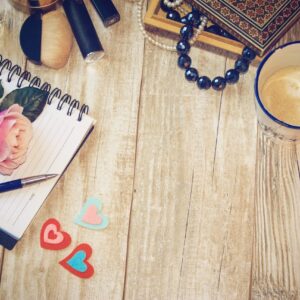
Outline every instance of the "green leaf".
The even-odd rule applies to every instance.
[[[24,88],[13,90],[11,93],[7,94],[0,105],[0,111],[7,110],[12,104],[18,104],[23,107],[23,114],[32,122],[34,122],[36,118],[40,115],[43,110],[45,106],[48,94],[47,92],[34,87],[24,87]]]
[[[1,99],[4,93],[4,89],[2,85],[1,80],[0,81],[0,97]]]

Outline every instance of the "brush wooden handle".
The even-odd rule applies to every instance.
[[[73,35],[69,24],[67,19],[63,13],[59,11],[52,11],[42,16],[42,27],[41,50],[41,62],[45,65],[50,67],[56,69],[62,68],[67,62],[69,57],[72,46],[73,40]]]

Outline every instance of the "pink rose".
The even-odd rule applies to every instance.
[[[14,104],[5,111],[0,112],[0,173],[7,175],[11,175],[14,169],[15,169],[20,165],[25,162],[26,158],[26,154],[28,147],[30,141],[32,137],[32,125],[29,119],[22,114],[23,108],[17,104]]]

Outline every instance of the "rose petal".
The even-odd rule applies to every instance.
[[[7,175],[10,175],[13,171],[17,167],[25,162],[29,143],[32,138],[32,134],[33,130],[32,125],[29,119],[22,115],[23,108],[17,104],[13,104],[7,111],[0,112],[0,173]]]
[[[0,173],[4,175],[11,175],[13,171],[13,169],[9,169],[2,166],[1,167],[1,162],[0,164]]]
[[[5,141],[6,141],[6,143],[12,147],[17,147],[18,145],[18,141],[17,137],[18,131],[14,129],[12,129],[8,134]]]
[[[0,141],[0,162],[4,161],[11,153],[10,148],[6,142],[4,141]]]
[[[16,112],[20,114],[22,114],[23,110],[23,107],[18,104],[14,104],[10,106],[7,111],[9,113]]]
[[[8,157],[8,160],[14,160],[12,161],[18,160],[21,156],[25,156],[26,152],[27,154],[28,149],[29,148],[24,146],[23,148],[17,148],[17,151],[13,152],[16,154],[13,154]]]
[[[22,157],[21,155],[18,159],[14,160],[9,160],[9,159],[2,162],[1,163],[2,166],[6,168],[12,169],[16,168],[20,165],[24,163],[26,159],[26,157],[24,154]]]
[[[16,120],[14,119],[5,119],[2,123],[0,129],[0,140],[4,140],[6,136],[14,125],[16,124]]]

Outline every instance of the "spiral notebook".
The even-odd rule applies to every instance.
[[[59,175],[52,179],[40,183],[27,186],[21,189],[3,193],[0,194],[0,244],[6,248],[11,250],[22,236],[27,228],[66,168],[92,129],[95,121],[87,115],[88,110],[88,106],[84,104],[80,106],[79,101],[72,99],[70,95],[62,93],[60,89],[51,87],[48,83],[41,84],[41,80],[37,77],[33,77],[28,81],[30,74],[26,71],[22,72],[21,68],[17,65],[12,65],[11,61],[4,59],[0,56],[0,79],[5,92],[9,92],[17,88],[25,87],[29,85],[38,87],[49,92],[46,106],[38,118],[32,123],[33,127],[33,137],[30,143],[25,163],[15,170],[11,176],[5,176],[0,174],[0,183],[4,182],[36,175],[54,173]]]

